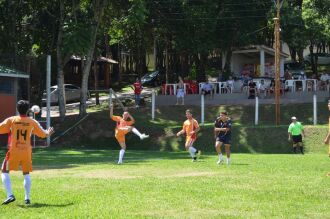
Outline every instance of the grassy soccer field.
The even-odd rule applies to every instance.
[[[173,152],[127,151],[124,165],[115,165],[119,150],[37,149],[34,153],[34,170],[32,178],[31,206],[24,206],[23,176],[18,172],[12,172],[11,178],[16,201],[7,206],[1,206],[0,217],[5,218],[330,218],[329,211],[330,201],[330,177],[326,176],[330,171],[329,158],[324,154],[293,155],[289,154],[232,154],[232,166],[216,165],[217,157],[213,154],[204,154],[198,162],[192,163],[187,152]],[[0,197],[5,198],[5,193],[1,188]]]

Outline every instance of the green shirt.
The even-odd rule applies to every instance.
[[[299,122],[295,122],[297,123],[291,123],[288,129],[288,132],[292,133],[290,134],[294,136],[299,135],[302,133],[303,129],[303,127],[301,123]]]

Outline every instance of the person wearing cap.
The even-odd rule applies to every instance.
[[[227,157],[227,165],[231,164],[230,163],[230,157],[231,137],[231,131],[232,123],[230,118],[228,117],[227,112],[221,112],[219,117],[215,120],[214,127],[214,132],[216,141],[215,143],[215,147],[219,158],[217,164],[221,164],[223,161],[221,149],[222,145],[224,145]]]
[[[293,145],[293,149],[294,153],[297,153],[297,148],[298,146],[300,150],[303,155],[304,153],[302,141],[302,137],[305,137],[304,130],[304,129],[301,123],[296,120],[298,119],[294,116],[292,117],[291,118],[292,122],[289,126],[288,131],[288,139],[290,142],[292,138]]]
[[[325,144],[329,144],[329,149],[328,154],[330,158],[330,146],[329,142],[330,138],[330,116],[329,118],[329,129],[326,137],[324,141]],[[330,98],[328,101],[328,108],[330,112]]]

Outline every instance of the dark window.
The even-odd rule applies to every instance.
[[[78,90],[79,88],[75,86],[71,85],[67,85],[66,84],[65,89],[72,90]]]

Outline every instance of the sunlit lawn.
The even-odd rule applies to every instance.
[[[7,206],[0,206],[0,218],[7,218],[330,218],[329,210],[330,202],[330,179],[327,175],[330,170],[330,159],[324,154],[293,155],[289,154],[232,154],[232,166],[216,165],[217,157],[213,154],[204,154],[198,162],[192,163],[187,152],[171,152],[127,151],[124,165],[116,165],[118,150],[71,150],[39,149],[34,152],[34,170],[32,174],[32,183],[31,206],[25,206],[23,201],[24,197],[23,180],[21,173],[12,171],[11,178],[17,201]],[[0,189],[0,197],[5,198],[4,190]]]

